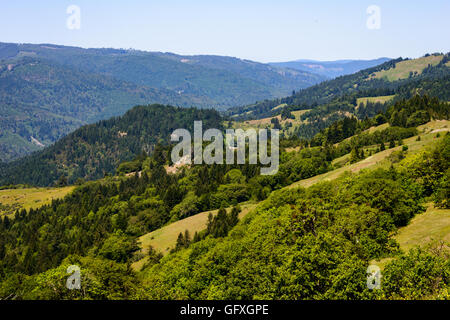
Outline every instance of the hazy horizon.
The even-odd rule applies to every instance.
[[[444,0],[416,1],[359,1],[353,0],[337,3],[330,0],[313,3],[304,1],[280,0],[214,2],[203,0],[195,0],[188,3],[180,0],[170,0],[162,2],[152,2],[137,0],[130,0],[126,4],[101,0],[95,2],[83,0],[59,1],[46,0],[38,1],[23,0],[14,2],[1,3],[0,7],[4,14],[0,22],[0,41],[19,43],[47,43],[88,48],[132,48],[138,50],[156,52],[168,52],[184,55],[221,55],[262,62],[280,62],[304,59],[322,61],[349,60],[370,60],[385,57],[395,58],[402,57],[416,58],[428,53],[450,51],[449,41],[441,41],[446,37],[444,32],[450,28],[450,21],[446,18],[450,8],[450,3]],[[69,8],[74,5],[80,10],[79,28],[69,29],[66,21],[72,16]],[[368,24],[373,17],[379,20],[378,26],[371,28]],[[379,16],[374,16],[372,5],[379,7]]]

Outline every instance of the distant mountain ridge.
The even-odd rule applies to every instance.
[[[282,68],[256,62],[229,57],[213,56],[183,56],[167,53],[117,49],[87,49],[50,44],[28,44],[0,43],[0,161],[11,161],[53,143],[68,133],[85,124],[123,114],[134,105],[158,103],[186,107],[191,107],[224,109],[228,107],[249,104],[259,100],[285,96],[296,90],[310,86],[324,80],[322,76],[303,71]]]
[[[193,104],[198,107],[228,107],[251,103],[257,100],[274,97],[280,97],[288,94],[293,90],[304,88],[324,80],[324,77],[306,71],[290,70],[257,62],[230,57],[202,55],[192,56],[184,56],[171,53],[151,52],[135,50],[113,49],[88,49],[48,44],[6,44],[0,43],[0,59],[12,59],[27,56],[45,59],[59,64],[73,67],[86,72],[108,75],[121,80],[152,88],[172,90],[179,94],[197,97]]]
[[[383,57],[378,59],[366,60],[346,60],[326,61],[322,61],[303,59],[293,61],[268,63],[273,66],[294,69],[296,70],[310,72],[324,76],[328,78],[333,78],[354,73],[364,69],[374,67],[390,60],[390,58]]]

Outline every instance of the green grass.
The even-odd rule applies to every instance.
[[[387,159],[390,154],[395,150],[399,150],[402,148],[400,147],[385,150],[377,153],[363,160],[356,163],[347,165],[320,175],[318,175],[308,179],[301,180],[290,185],[286,188],[304,187],[306,188],[314,184],[325,181],[330,181],[338,178],[346,172],[357,173],[363,169],[375,167],[381,165],[383,161]],[[345,156],[337,159],[337,161],[345,159],[348,155]]]
[[[345,165],[339,168],[329,172],[296,182],[286,188],[294,188],[299,186],[304,187],[308,187],[318,182],[334,180],[340,176],[345,172],[357,173],[363,169],[381,167],[389,168],[390,162],[388,159],[389,155],[394,151],[398,151],[402,149],[402,145],[397,147],[379,152],[363,160],[353,164]],[[419,132],[425,131],[427,133],[420,133],[421,139],[421,141],[417,141],[417,136],[414,136],[403,141],[404,145],[408,145],[408,153],[412,154],[424,149],[429,149],[440,139],[444,136],[442,134],[440,138],[436,138],[437,132],[445,131],[449,131],[450,121],[446,120],[435,120],[419,127],[418,126]],[[338,158],[333,161],[334,165],[338,166],[348,160],[349,155],[345,155],[342,157]],[[374,147],[368,147],[369,149]]]
[[[390,81],[394,81],[402,79],[407,79],[411,72],[417,72],[418,75],[430,64],[434,66],[438,64],[442,59],[444,55],[435,56],[431,55],[431,56],[410,60],[402,61],[396,64],[396,67],[388,70],[384,70],[377,72],[371,76],[372,78],[383,79]]]
[[[270,121],[274,118],[278,119],[282,127],[288,123],[292,123],[292,125],[287,131],[288,133],[292,133],[296,127],[305,122],[300,119],[300,116],[311,110],[309,109],[307,110],[299,110],[291,112],[295,119],[286,119],[282,120],[280,115],[274,117],[270,117],[253,120],[239,121],[235,121],[231,124],[233,129],[241,129],[245,130],[249,129],[253,129],[257,130],[258,129],[269,128],[273,127]]]
[[[383,130],[389,127],[389,123],[386,123],[378,126],[374,126],[364,131],[367,133],[374,133],[374,132]]]
[[[392,100],[395,96],[396,95],[390,95],[386,96],[368,97],[357,98],[357,106],[361,105],[360,104],[360,103],[367,104],[367,102],[375,103],[379,102],[381,103],[385,103],[388,101]]]
[[[442,241],[450,243],[450,209],[439,209],[434,207],[433,204],[429,204],[426,212],[416,215],[407,226],[400,228],[394,238],[396,239],[399,244],[400,248],[404,253],[415,247],[423,247],[435,241]],[[386,265],[394,258],[388,257],[378,260],[372,260],[370,264],[376,264],[383,270]]]
[[[286,103],[282,103],[284,104],[281,104],[273,108],[272,109],[272,110],[276,110],[284,107],[288,105]]]
[[[424,246],[431,242],[436,240],[441,241],[450,242],[450,209],[437,209],[431,203],[428,207],[427,211],[414,217],[407,226],[400,228],[395,238],[399,243],[402,250],[407,251],[416,246]]]
[[[76,187],[70,186],[69,187],[57,188],[34,188],[12,189],[0,190],[0,216],[12,214],[18,209],[24,209],[28,210],[31,208],[35,209],[44,205],[50,204],[53,199],[58,199],[62,198],[71,192]]]

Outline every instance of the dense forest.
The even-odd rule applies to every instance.
[[[189,97],[200,107],[225,107],[242,105],[266,98],[281,97],[289,94],[293,89],[304,88],[322,81],[325,77],[309,72],[271,66],[263,63],[224,56],[204,55],[185,56],[164,52],[149,52],[137,50],[115,49],[108,48],[90,49],[49,44],[36,45],[32,44],[0,44],[0,60],[3,45],[10,54],[4,56],[10,59],[22,55],[31,55],[66,66],[73,67],[86,72],[97,74],[106,74],[117,79],[142,86],[179,92]]]
[[[133,106],[152,102],[169,103],[187,106],[190,100],[188,96],[182,96],[168,90],[148,88],[112,78],[109,76],[92,74],[31,57],[26,57],[13,62],[0,62],[0,160],[9,161],[51,144],[81,126],[85,124],[123,114]]]
[[[26,44],[0,43],[0,161],[7,162],[31,153],[53,143],[70,132],[83,125],[123,114],[133,106],[157,103],[186,107],[211,108],[221,109],[255,102],[262,99],[279,97],[287,95],[294,89],[307,87],[324,80],[322,76],[306,72],[275,67],[265,64],[235,58],[216,56],[181,56],[173,54],[117,49],[87,49],[47,44],[38,45]]]
[[[117,167],[117,174],[95,181],[83,182],[68,196],[38,209],[20,210],[10,217],[2,217],[0,225],[0,297],[8,299],[389,299],[448,298],[450,266],[448,252],[444,244],[402,252],[393,236],[398,228],[406,225],[416,215],[424,211],[425,203],[431,201],[438,207],[449,208],[449,190],[450,134],[436,133],[434,147],[410,155],[407,148],[400,148],[401,157],[393,158],[390,166],[342,176],[336,180],[319,183],[306,189],[301,187],[285,188],[294,182],[336,169],[333,160],[350,153],[350,161],[358,161],[368,156],[363,147],[371,146],[371,154],[402,145],[402,140],[417,135],[417,126],[433,119],[448,119],[449,104],[427,96],[417,96],[395,104],[387,110],[367,119],[346,118],[335,123],[310,140],[281,140],[280,167],[277,174],[270,176],[259,175],[259,165],[194,165],[170,174],[165,169],[170,163],[170,145],[160,143],[164,135],[153,136],[154,147],[150,156],[140,151],[136,132],[173,131],[172,123],[189,126],[199,117],[213,127],[221,124],[222,120],[215,111],[156,106],[136,107],[121,118],[116,118],[83,128],[71,138],[110,139],[108,133],[125,130],[130,136],[129,147],[136,146],[136,153]],[[137,237],[183,218],[212,209],[221,209],[214,218],[211,214],[206,231],[196,235],[180,234],[175,248],[165,257],[153,250],[145,254],[138,250]],[[388,257],[394,257],[384,268],[382,290],[371,291],[366,285],[366,269],[370,260]],[[65,289],[66,269],[72,263],[81,267],[83,290],[69,290]],[[258,207],[238,222],[239,204],[248,200],[259,202]],[[131,263],[143,258],[147,261],[142,270],[136,271],[130,267]],[[368,133],[368,127],[390,122],[386,128]],[[301,148],[290,153],[284,148],[293,145]],[[229,214],[225,211],[226,207],[233,207]],[[147,126],[149,119],[154,119],[151,126]]]
[[[0,185],[22,183],[45,186],[53,185],[61,178],[72,185],[78,178],[86,179],[94,179],[101,178],[108,174],[112,174],[121,162],[131,160],[143,152],[151,153],[158,143],[167,144],[173,131],[179,128],[192,129],[194,121],[202,119],[204,128],[222,128],[222,118],[217,111],[192,108],[181,108],[157,105],[137,106],[120,117],[115,117],[109,120],[103,120],[91,125],[84,126],[64,137],[53,145],[35,153],[5,165],[5,170],[0,171]]]

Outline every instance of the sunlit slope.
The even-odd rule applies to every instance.
[[[383,70],[372,74],[370,78],[383,79],[390,81],[394,81],[409,78],[411,74],[416,76],[421,74],[425,68],[429,65],[435,66],[443,59],[443,55],[431,55],[429,56],[411,60],[407,60],[397,63],[395,67],[388,70]]]
[[[157,251],[166,254],[175,246],[178,235],[188,230],[192,237],[195,233],[206,229],[209,213],[217,214],[218,210],[213,210],[200,213],[184,219],[180,220],[140,237],[138,241],[144,253],[147,252],[149,247],[153,247]],[[238,217],[241,219],[254,208],[255,208],[257,204],[253,203],[240,204],[242,210]],[[141,268],[147,258],[145,258],[133,264],[133,268],[137,270]],[[227,211],[232,210],[229,207]]]
[[[401,249],[406,251],[415,246],[423,246],[433,241],[441,241],[450,242],[450,209],[443,209],[435,208],[431,203],[427,210],[427,211],[414,217],[408,225],[399,229],[398,234],[394,237],[399,243]]]
[[[297,182],[287,187],[288,188],[299,187],[297,186],[308,187],[319,182],[333,180],[337,178],[345,172],[357,173],[363,169],[376,167],[377,166],[388,166],[390,162],[387,158],[392,154],[392,152],[401,150],[403,146],[397,146],[395,148],[384,150],[353,164],[347,165],[332,171]],[[446,120],[435,120],[418,127],[419,133],[421,140],[417,142],[417,135],[404,140],[404,145],[408,146],[408,153],[414,153],[425,148],[430,148],[439,140],[436,133],[441,132],[450,131],[450,121]],[[349,153],[341,158],[335,159],[334,163],[344,160],[349,157]],[[376,127],[371,130],[376,130]]]
[[[418,246],[423,248],[432,243],[441,243],[443,242],[450,243],[450,210],[435,208],[433,204],[429,203],[426,212],[417,215],[411,220],[407,226],[399,228],[398,232],[394,237],[402,251],[406,252],[413,248]],[[378,260],[374,260],[370,263],[377,265],[382,269],[394,258],[388,257]]]
[[[396,96],[394,95],[389,95],[385,96],[367,97],[358,98],[357,101],[357,103],[358,107],[360,103],[367,104],[367,102],[376,103],[385,103],[391,100]]]
[[[17,209],[24,209],[28,210],[31,208],[35,209],[44,205],[50,204],[52,200],[62,198],[71,192],[76,187],[70,186],[69,187],[55,188],[30,188],[12,189],[0,190],[0,216],[14,213]]]

